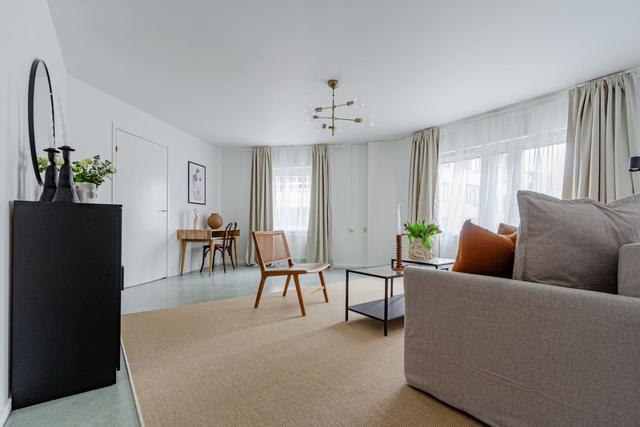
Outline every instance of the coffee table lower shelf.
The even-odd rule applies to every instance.
[[[363,303],[349,306],[347,310],[360,314],[380,321],[384,321],[384,299],[380,299],[378,300],[370,301]],[[404,317],[405,311],[404,294],[393,296],[388,298],[388,311],[387,320],[391,320]]]

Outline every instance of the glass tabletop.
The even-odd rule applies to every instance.
[[[347,273],[363,275],[381,278],[397,278],[403,276],[403,272],[392,270],[389,265],[385,266],[367,267],[362,268],[358,268],[346,269]]]
[[[406,264],[411,264],[422,265],[433,266],[438,267],[451,265],[455,263],[455,259],[451,259],[434,257],[427,260],[420,261],[402,258],[402,262]],[[392,262],[396,261],[395,257]]]

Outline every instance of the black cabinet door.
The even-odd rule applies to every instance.
[[[11,382],[13,407],[18,408],[113,384],[119,360],[120,315],[121,233],[121,207],[117,205],[104,205],[60,203],[15,202],[13,212],[12,258],[12,319]]]

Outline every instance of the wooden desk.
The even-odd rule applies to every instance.
[[[184,265],[186,254],[187,244],[193,242],[208,243],[210,248],[209,265],[209,274],[210,276],[213,268],[213,259],[215,240],[223,238],[225,233],[224,229],[210,230],[212,229],[179,229],[177,232],[177,237],[181,242],[180,267],[181,276],[184,270]],[[237,250],[237,240],[240,236],[240,230],[231,231],[231,236],[234,238],[232,242],[234,253],[235,262],[238,263]]]

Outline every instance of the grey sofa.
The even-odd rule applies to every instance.
[[[411,267],[405,269],[404,282],[406,307],[405,326],[405,375],[409,384],[492,425],[503,426],[640,426],[640,243],[621,247],[618,274],[618,295],[520,281]]]

